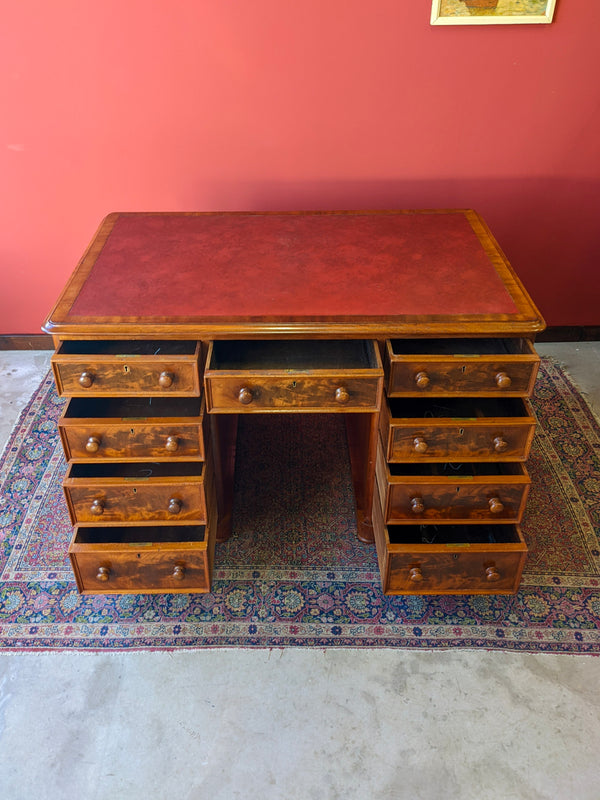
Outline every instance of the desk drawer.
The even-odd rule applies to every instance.
[[[373,510],[375,537],[383,589],[386,594],[512,594],[518,590],[527,553],[526,545],[518,525],[455,525],[449,526],[385,525],[377,499]],[[422,533],[425,528],[427,532],[427,542],[423,542]]]
[[[383,371],[378,351],[373,340],[343,340],[273,341],[219,341],[211,343],[204,375],[207,410],[222,413],[324,411],[374,411],[378,409],[382,391]]]
[[[159,521],[173,524],[188,521],[207,523],[207,504],[205,487],[206,465],[202,462],[157,463],[152,462],[111,464],[99,462],[70,464],[63,485],[72,523],[111,523]]]
[[[175,460],[204,460],[205,454],[203,428],[205,418],[203,404],[200,399],[129,398],[84,399],[75,398],[70,400],[59,421],[59,430],[67,460],[81,461],[90,459],[117,461],[137,460],[144,461]]]
[[[435,339],[411,340],[395,339],[386,341],[385,361],[386,387],[389,396],[446,396],[450,395],[485,396],[529,396],[533,389],[539,363],[539,357],[527,339]]]
[[[525,506],[530,484],[529,476],[522,463],[404,464],[386,464],[381,447],[378,447],[377,478],[385,523],[398,523],[433,522],[437,524],[496,522],[519,522]]]
[[[383,404],[380,419],[380,428],[386,459],[390,461],[523,461],[527,459],[534,436],[536,421],[530,403],[524,398],[442,398],[438,399],[392,398]]]
[[[63,341],[52,358],[52,367],[59,395],[79,397],[90,396],[141,396],[166,394],[174,396],[200,396],[200,366],[201,344],[194,341],[135,341]]]
[[[99,594],[118,593],[208,592],[210,588],[210,576],[212,565],[214,545],[214,537],[211,528],[201,525],[161,526],[123,526],[97,527],[77,525],[68,551],[79,591],[83,593],[95,593]]]

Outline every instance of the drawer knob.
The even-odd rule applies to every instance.
[[[408,576],[410,581],[413,582],[418,583],[423,581],[423,575],[421,569],[418,567],[413,567],[409,570],[409,574]]]
[[[95,436],[90,436],[87,441],[85,445],[85,450],[89,453],[94,453],[98,452],[100,445],[101,441],[99,437]]]
[[[512,382],[510,376],[505,372],[498,372],[495,377],[495,381],[499,389],[506,389],[510,388]]]
[[[490,582],[495,582],[499,580],[501,576],[498,570],[495,565],[490,565],[485,568],[486,580]]]
[[[428,387],[430,380],[428,375],[426,371],[421,371],[416,374],[415,379],[416,386],[420,389],[424,389]]]
[[[90,507],[90,512],[96,516],[100,516],[104,513],[105,503],[103,499],[95,499],[92,503]]]
[[[96,579],[102,582],[108,582],[110,575],[110,568],[105,566],[100,566],[96,575]]]
[[[498,497],[493,497],[489,499],[489,506],[491,514],[501,514],[504,510],[504,505]]]
[[[424,512],[425,508],[422,498],[418,497],[413,497],[410,501],[410,505],[412,513],[417,514],[421,514]]]
[[[95,377],[93,373],[85,371],[81,373],[81,374],[78,380],[79,384],[84,388],[89,388],[92,386]]]
[[[165,444],[165,448],[168,452],[172,453],[178,451],[179,442],[177,436],[172,435],[168,436]]]
[[[182,581],[185,577],[185,566],[181,565],[176,565],[173,570],[172,577],[177,580]]]
[[[172,514],[176,514],[180,513],[182,506],[182,501],[177,498],[170,498],[168,506],[168,512]]]
[[[341,404],[345,404],[349,401],[350,397],[348,390],[344,387],[338,387],[335,392],[335,399],[337,403]]]
[[[505,439],[501,436],[496,436],[493,440],[493,445],[494,449],[497,453],[501,453],[505,452],[508,448],[508,444]]]
[[[238,399],[241,404],[247,405],[251,403],[253,399],[253,393],[251,389],[247,387],[242,387],[239,391],[238,395]]]
[[[162,371],[159,377],[158,382],[161,388],[169,388],[173,385],[174,377],[173,373],[166,371]]]
[[[414,449],[417,453],[422,454],[426,453],[428,449],[428,445],[426,441],[423,437],[418,436],[413,439]]]

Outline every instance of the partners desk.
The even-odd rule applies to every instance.
[[[64,491],[74,531],[68,553],[80,592],[209,592],[216,542],[230,536],[237,424],[240,414],[329,413],[344,414],[357,510],[357,535],[367,545],[375,543],[385,593],[505,593],[517,591],[527,550],[520,526],[530,484],[526,465],[536,422],[529,402],[539,361],[532,344],[543,320],[482,219],[472,210],[261,213],[114,213],[105,218],[42,328],[54,337],[53,371],[59,394],[68,399],[58,426],[67,462]]]

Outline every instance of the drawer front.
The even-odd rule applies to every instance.
[[[270,377],[249,375],[243,377],[205,376],[206,407],[208,411],[224,413],[242,413],[266,411],[288,412],[301,411],[339,411],[343,412],[377,410],[383,384],[380,378],[337,376],[311,377],[291,375]]]
[[[138,592],[143,593],[176,592],[208,592],[210,588],[209,566],[206,548],[198,549],[191,548],[184,553],[179,550],[157,550],[150,545],[129,551],[106,548],[100,549],[88,544],[85,549],[81,546],[71,549],[69,554],[80,592],[101,594]]]
[[[201,423],[190,423],[159,425],[151,425],[133,420],[128,420],[118,424],[108,424],[106,420],[75,421],[63,419],[59,423],[59,430],[67,460],[81,460],[98,459],[119,461],[131,459],[148,461],[157,460],[195,459],[204,460],[204,447]]]
[[[393,418],[388,405],[384,404],[380,418],[380,430],[387,460],[392,462],[489,461],[524,461],[528,458],[534,435],[536,423],[528,403],[523,400],[524,412],[522,417],[500,418],[457,418],[453,419]]]
[[[207,507],[203,481],[191,482],[183,477],[180,481],[166,484],[132,481],[128,481],[120,485],[110,485],[108,481],[91,483],[68,478],[63,485],[72,523],[104,523],[133,521],[162,521],[172,523],[191,520],[201,523],[206,523]]]
[[[458,355],[413,354],[399,355],[394,353],[392,345],[388,340],[385,363],[387,392],[391,396],[451,396],[455,395],[492,396],[504,395],[510,397],[530,395],[533,389],[540,359],[529,342],[523,344],[524,352],[519,354],[477,355],[456,354]]]
[[[502,553],[492,552],[474,552],[462,551],[443,553],[425,553],[417,551],[412,553],[390,554],[386,579],[386,592],[390,594],[462,594],[477,593],[496,594],[517,592],[525,559],[525,553],[517,552]]]
[[[183,396],[200,396],[200,344],[193,354],[175,357],[124,355],[80,355],[62,354],[60,348],[52,358],[52,367],[59,395],[79,397],[92,396],[158,396],[162,395]]]

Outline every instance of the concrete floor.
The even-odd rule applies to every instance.
[[[313,650],[301,648],[272,651],[228,650],[165,653],[0,655],[0,799],[5,800],[137,799],[284,800],[404,800],[598,800],[600,796],[600,659],[591,656],[539,655],[473,651],[429,652],[362,650]],[[23,404],[47,368],[50,353],[0,352],[0,448]],[[555,356],[578,383],[600,416],[600,343],[540,344],[539,352]]]

